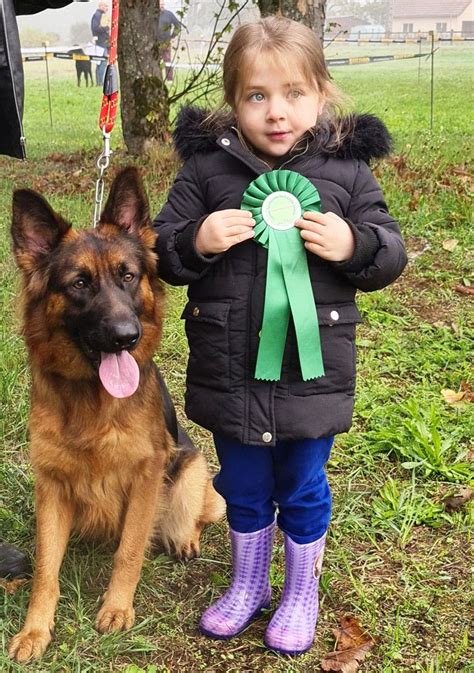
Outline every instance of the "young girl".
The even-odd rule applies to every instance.
[[[200,631],[211,638],[228,639],[240,633],[271,601],[269,570],[275,521],[284,534],[286,571],[282,597],[265,633],[266,647],[285,654],[299,654],[311,648],[318,614],[318,585],[332,501],[325,471],[335,434],[349,430],[353,410],[355,379],[355,324],[361,321],[354,299],[356,290],[370,291],[384,287],[398,278],[407,261],[399,226],[389,214],[380,189],[366,162],[389,153],[390,138],[383,124],[371,115],[339,117],[340,96],[330,79],[319,42],[310,29],[284,18],[269,18],[237,28],[225,54],[223,74],[225,102],[230,110],[209,115],[192,107],[182,111],[175,133],[176,148],[185,162],[156,221],[160,276],[173,285],[188,284],[189,301],[183,312],[190,351],[187,373],[186,412],[190,419],[212,431],[221,468],[214,485],[226,500],[233,556],[233,581],[228,591],[201,616]],[[290,318],[278,381],[270,381],[255,377],[267,277],[268,250],[254,240],[255,217],[240,204],[250,182],[280,169],[296,172],[310,181],[319,192],[322,212],[306,211],[295,222],[304,245],[300,251],[307,264],[318,317],[324,376],[303,380],[294,323]]]

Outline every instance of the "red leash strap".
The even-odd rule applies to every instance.
[[[119,20],[119,0],[112,0],[111,28],[110,37],[110,46],[108,63],[104,80],[102,103],[99,118],[99,126],[102,131],[109,134],[113,128],[115,122],[118,104],[118,75],[116,63],[117,59],[118,28]]]
[[[115,122],[118,104],[118,73],[116,64],[117,58],[118,27],[119,19],[119,0],[112,0],[112,7],[110,41],[110,47],[107,67],[104,80],[102,102],[99,119],[99,128],[101,129],[103,137],[103,149],[97,161],[97,167],[99,172],[99,176],[96,182],[93,226],[96,227],[99,222],[102,206],[104,187],[104,174],[109,164],[111,152],[110,145],[110,133],[112,130]]]

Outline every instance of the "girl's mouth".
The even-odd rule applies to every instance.
[[[281,140],[285,139],[288,135],[289,132],[283,131],[276,131],[267,134],[270,139],[273,140]]]

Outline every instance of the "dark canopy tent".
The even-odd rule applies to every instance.
[[[0,0],[0,153],[19,158],[25,158],[25,151],[22,122],[24,94],[23,68],[16,14],[33,14],[49,8],[59,8],[68,4],[73,0],[41,0],[37,1],[9,0]]]

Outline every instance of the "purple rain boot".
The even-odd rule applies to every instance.
[[[299,544],[292,540],[288,535],[284,533],[286,572],[281,601],[266,630],[264,641],[266,646],[270,649],[286,655],[297,655],[305,652],[311,647],[314,637],[318,615],[319,605],[318,588],[323,558],[326,535],[317,540],[307,544]]]
[[[230,529],[233,565],[233,580],[231,585],[224,595],[213,604],[203,613],[199,625],[201,633],[212,638],[226,640],[240,633],[260,614],[261,610],[269,607],[271,599],[271,587],[269,581],[269,571],[275,526],[273,521],[268,527],[252,533],[240,533]]]

